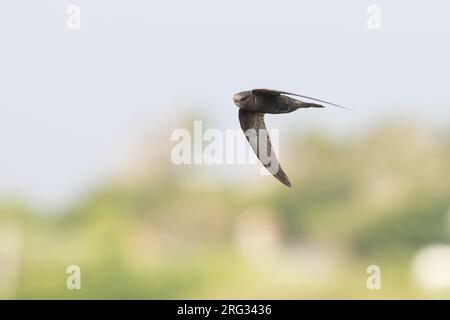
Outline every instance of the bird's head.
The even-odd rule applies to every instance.
[[[233,96],[233,100],[237,107],[242,108],[244,108],[250,104],[252,99],[251,98],[252,94],[251,91],[244,91],[238,93]]]

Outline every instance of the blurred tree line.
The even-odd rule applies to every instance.
[[[198,173],[195,168],[175,167],[166,161],[151,162],[153,169],[139,168],[138,179],[117,179],[95,190],[64,213],[57,215],[36,214],[33,209],[20,202],[4,201],[0,206],[0,233],[10,230],[12,225],[19,225],[21,241],[20,254],[4,254],[4,260],[11,256],[20,261],[15,282],[4,296],[16,298],[296,298],[347,298],[436,297],[415,284],[410,271],[412,260],[420,249],[434,243],[450,244],[450,140],[448,134],[426,131],[406,125],[390,124],[359,138],[339,139],[312,133],[291,140],[289,154],[283,162],[295,186],[288,190],[270,177],[257,177],[267,180],[267,187],[248,193],[245,188],[253,184],[250,180],[243,187],[217,180],[210,189],[198,187],[195,177]],[[375,292],[366,288],[366,267],[371,264],[379,265],[383,273],[383,290]],[[82,290],[66,289],[66,267],[75,264],[82,269]],[[0,268],[0,282],[14,272]],[[450,297],[449,291],[443,291],[438,296]],[[10,245],[4,241],[0,246],[5,248]]]

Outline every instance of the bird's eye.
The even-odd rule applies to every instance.
[[[248,97],[246,96],[247,97],[243,97],[242,96],[241,101],[244,102],[246,101]]]

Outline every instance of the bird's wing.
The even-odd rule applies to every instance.
[[[241,127],[245,134],[247,139],[258,158],[267,170],[286,186],[291,187],[291,184],[287,176],[281,167],[277,158],[277,157],[273,151],[270,138],[264,122],[264,113],[252,113],[239,109],[239,119]]]
[[[282,91],[267,89],[253,89],[252,92],[253,94],[268,95],[274,96],[285,95],[290,95],[304,98],[324,103],[341,108],[348,109],[346,110],[350,110],[352,109],[342,106],[333,103],[302,95]]]
[[[269,89],[254,89],[253,88],[252,93],[256,94],[267,95],[275,95],[288,94],[286,93],[281,91]]]

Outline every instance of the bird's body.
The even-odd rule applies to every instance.
[[[308,97],[276,90],[264,89],[255,89],[253,90],[240,92],[234,95],[233,99],[235,103],[239,108],[239,119],[241,127],[245,134],[252,148],[259,159],[262,163],[280,182],[289,187],[291,186],[289,179],[281,167],[277,158],[272,149],[271,142],[264,121],[264,113],[275,114],[289,113],[297,110],[301,108],[324,108],[319,104],[304,102],[290,97],[290,95],[297,96],[341,107],[328,102]]]
[[[244,91],[237,94],[236,96],[240,97],[241,101],[244,97],[248,97],[248,102],[242,105],[241,110],[252,112],[256,112],[274,114],[289,113],[294,111],[300,108],[319,107],[324,107],[317,104],[303,102],[283,94],[281,94],[277,91],[264,89],[256,89],[251,91]]]

